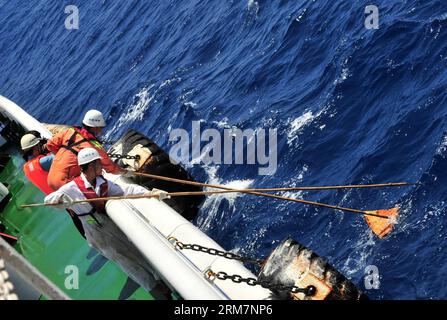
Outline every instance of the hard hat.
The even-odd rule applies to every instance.
[[[97,150],[93,148],[83,148],[78,154],[78,164],[79,166],[90,163],[91,162],[98,159],[102,159],[102,158]]]
[[[41,142],[41,140],[40,138],[35,136],[34,134],[29,133],[27,134],[26,134],[22,137],[20,142],[22,150],[25,151],[26,151],[37,145]]]
[[[94,127],[92,128],[101,127],[105,127],[106,125],[103,115],[100,111],[96,110],[89,110],[85,115],[83,120],[83,124],[89,127]]]

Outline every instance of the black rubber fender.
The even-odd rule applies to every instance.
[[[135,130],[130,129],[110,148],[109,153],[117,153],[122,148],[122,154],[127,154],[139,143],[150,150],[152,154],[150,158],[142,168],[137,172],[144,173],[148,173],[182,180],[195,181],[181,165],[172,163],[167,153],[153,141],[144,135]],[[192,220],[197,216],[199,208],[205,198],[204,196],[184,196],[163,200],[170,206],[188,220]],[[187,185],[142,177],[133,177],[132,181],[149,189],[155,188],[170,192],[192,192],[203,191],[202,187]],[[120,166],[125,167],[121,160],[116,161]]]

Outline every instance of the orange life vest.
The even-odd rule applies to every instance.
[[[47,182],[48,176],[48,172],[43,169],[40,163],[41,158],[45,157],[45,155],[40,155],[30,160],[24,165],[23,169],[26,176],[29,180],[45,194],[47,195],[55,191],[51,188],[50,188]]]
[[[47,141],[46,148],[55,155],[48,177],[48,185],[52,188],[56,190],[72,180],[81,173],[77,161],[77,153],[82,149],[88,147],[92,147],[96,149],[102,157],[101,162],[105,170],[110,173],[116,173],[120,171],[120,167],[116,164],[108,157],[107,153],[103,148],[96,137],[83,128],[74,127],[64,131],[60,132]]]
[[[48,172],[44,170],[40,164],[40,159],[47,155],[40,155],[35,158],[29,161],[24,165],[23,169],[26,176],[29,180],[45,194],[47,195],[55,191],[47,184]],[[85,238],[85,233],[83,228],[82,223],[76,215],[75,213],[68,209],[67,210],[75,225],[80,234]]]

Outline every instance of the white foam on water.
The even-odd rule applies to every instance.
[[[179,77],[173,77],[175,78],[164,80],[166,81],[163,81],[157,90],[157,91],[164,88],[165,87],[170,85],[175,82],[180,83],[182,79]]]
[[[131,122],[137,120],[142,120],[145,112],[149,106],[151,101],[154,99],[154,95],[149,94],[150,90],[155,86],[153,85],[147,88],[143,88],[136,96],[137,102],[130,107],[124,117],[120,118],[120,121],[125,122]]]
[[[287,183],[287,186],[284,187],[297,187],[297,184],[302,182],[306,173],[308,172],[309,168],[306,163],[296,177],[294,177],[292,181]],[[304,192],[300,190],[296,191],[288,191],[282,192],[281,196],[296,199],[302,199],[304,195]]]
[[[299,136],[302,132],[304,128],[320,117],[326,110],[326,108],[323,108],[315,114],[310,110],[306,110],[302,115],[296,118],[292,121],[290,123],[290,128],[287,134],[287,143],[290,147],[296,139],[297,140]],[[320,130],[322,130],[321,126],[320,125]]]
[[[376,244],[376,239],[375,235],[371,232],[366,232],[357,242],[353,247],[353,249],[346,259],[341,269],[343,274],[349,278],[359,272],[363,272],[368,265],[369,259],[373,252],[374,248]]]
[[[238,189],[246,189],[250,187],[254,181],[253,179],[231,180],[232,181],[223,182],[217,175],[218,166],[211,167],[206,165],[205,170],[208,175],[208,184],[221,185],[229,188]],[[222,194],[212,195],[211,197],[219,198],[223,198],[227,199],[230,203],[230,205],[234,205],[234,201],[239,197],[245,195],[241,193],[229,193],[227,194]],[[208,190],[205,191],[212,191],[217,189],[211,188]]]
[[[267,231],[267,226],[261,226],[260,228],[250,233],[250,240],[243,248],[239,246],[237,246],[231,250],[230,251],[236,254],[238,254],[244,256],[257,257],[252,253],[255,252],[259,249],[260,245],[260,241],[265,238]],[[256,258],[260,258],[262,257],[258,257]]]
[[[430,33],[434,34],[433,40],[434,39],[436,40],[439,36],[441,32],[441,24],[440,24],[435,28],[431,27],[430,29]],[[445,17],[443,19],[439,19],[440,21],[444,21]]]
[[[340,76],[336,79],[333,81],[334,85],[337,85],[342,83],[347,79],[352,76],[352,75],[348,66],[349,61],[349,57],[345,57],[341,64],[341,68],[342,68]],[[342,41],[343,43],[343,40]]]
[[[220,205],[222,201],[227,201],[230,209],[230,214],[234,213],[236,209],[235,204],[237,198],[245,195],[241,193],[228,193],[226,194],[219,194],[207,196],[203,204],[201,209],[205,216],[203,219],[199,219],[197,223],[200,228],[207,230],[211,227],[212,224],[222,220],[223,216],[228,214],[228,212],[222,212]],[[249,179],[241,180],[234,180],[223,182],[217,175],[218,166],[203,166],[208,176],[207,184],[211,184],[222,185],[230,188],[239,189],[246,189],[250,187],[254,181]],[[217,189],[210,189],[206,188],[205,191],[214,191]]]
[[[346,67],[342,69],[342,72],[340,76],[334,81],[334,85],[337,85],[342,83],[351,76],[349,68]]]
[[[147,110],[151,104],[156,98],[160,91],[167,86],[171,85],[172,83],[176,83],[181,82],[182,79],[178,77],[174,77],[171,79],[169,79],[162,82],[157,89],[154,90],[155,84],[148,86],[143,87],[135,96],[136,102],[129,106],[123,113],[115,124],[111,130],[109,130],[105,136],[104,135],[105,139],[109,138],[111,134],[125,125],[137,121],[141,121],[144,117]]]
[[[353,189],[346,189],[339,203],[340,206],[342,206],[346,204],[348,200],[349,201],[351,199],[353,191],[355,190]]]
[[[434,20],[443,21],[447,20],[447,12],[442,14],[438,16],[436,16],[433,20],[432,18],[432,22]]]
[[[300,190],[296,191],[286,191],[281,194],[281,196],[294,199],[302,199],[304,195],[304,192]]]
[[[433,227],[432,226],[432,224],[428,224],[433,220],[436,220],[445,214],[445,208],[446,204],[445,201],[439,201],[428,208],[426,208],[424,215],[421,219],[416,222],[417,230],[422,230]]]
[[[229,121],[227,117],[224,117],[222,120],[218,121],[213,121],[212,123],[216,125],[217,127],[221,129],[226,128],[228,128],[232,126],[227,122]]]
[[[298,22],[302,22],[301,21],[307,11],[307,8],[303,9],[303,10],[295,20]]]
[[[120,117],[111,130],[109,130],[105,136],[106,139],[109,138],[110,134],[121,128],[124,124],[131,123],[138,120],[142,120],[146,111],[155,97],[155,93],[151,94],[151,90],[156,86],[152,85],[148,87],[143,87],[135,96],[137,101],[129,107],[127,109]]]
[[[259,3],[253,0],[248,0],[247,6],[248,10],[252,12],[253,12],[256,16],[259,10]]]
[[[292,142],[298,138],[298,134],[302,131],[302,128],[306,125],[312,122],[315,118],[314,113],[313,115],[312,111],[308,111],[299,117],[293,120],[290,124],[290,130],[288,134],[288,138],[287,142],[290,146]]]
[[[396,224],[399,224],[399,229],[394,231],[401,232],[407,234],[414,232],[414,228],[416,225],[418,229],[419,228],[419,224],[410,223],[405,221],[407,217],[409,217],[413,211],[413,206],[414,208],[412,197],[409,197],[401,203],[399,204],[400,210],[400,212],[397,218],[397,220]]]
[[[187,101],[189,102],[185,102],[184,105],[188,106],[194,109],[195,108],[198,106],[197,103],[191,102],[193,101]]]
[[[443,138],[441,142],[436,151],[437,156],[438,155],[442,155],[446,152],[447,148],[447,133]]]
[[[177,99],[178,102],[184,103],[190,101],[192,96],[197,92],[197,90],[193,88],[194,89],[191,89],[182,93]]]

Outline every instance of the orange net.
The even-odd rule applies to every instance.
[[[364,216],[367,223],[375,235],[376,234],[381,239],[385,237],[390,234],[393,229],[393,225],[396,223],[396,219],[399,213],[399,208],[397,207],[392,209],[384,210],[368,211],[368,213],[384,216],[387,216],[388,218],[384,218],[366,215]]]

